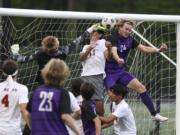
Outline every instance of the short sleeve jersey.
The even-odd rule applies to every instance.
[[[96,109],[95,102],[92,100],[84,100],[82,103],[82,108],[81,106],[82,113],[81,117],[82,119],[83,127],[85,135],[95,135],[95,130],[96,132],[94,121],[93,123],[93,119],[97,117],[96,113]]]
[[[117,52],[119,57],[124,59],[125,62],[126,60],[130,50],[135,48],[139,45],[135,39],[133,37],[129,36],[126,38],[119,35],[118,32],[114,32],[116,33],[111,33],[113,34],[107,37],[107,41],[110,41],[114,47],[117,47]],[[115,60],[113,59],[106,62],[106,69],[109,68],[107,69],[115,68],[119,68],[119,66]]]
[[[71,112],[70,107],[70,100],[68,92],[62,88],[50,87],[41,86],[37,88],[33,94],[31,100],[28,104],[27,108],[30,113],[31,113],[32,123],[32,135],[38,135],[40,134],[47,135],[51,134],[56,135],[67,135],[68,133],[64,123],[61,118],[61,114],[65,113],[69,113]]]
[[[27,103],[28,101],[28,88],[24,85],[18,83],[14,81],[13,84],[14,86],[11,88],[8,87],[8,82],[6,81],[0,83],[0,129],[3,128],[8,128],[9,131],[9,128],[7,127],[13,127],[16,129],[21,129],[20,125],[21,121],[21,115],[20,111],[19,104]]]
[[[106,50],[105,42],[107,42],[103,39],[97,41],[97,46],[93,49],[92,49],[90,54],[88,56],[86,60],[82,62],[83,69],[82,70],[81,76],[88,76],[93,75],[104,74],[105,77],[105,60],[106,60],[104,55],[104,51]],[[81,53],[87,52],[86,51],[89,46],[90,45],[85,45]]]
[[[57,58],[58,60],[58,58],[62,60],[65,60],[67,56],[62,49],[59,49],[58,52],[57,52],[53,54],[48,54],[44,52],[42,48],[40,48],[32,55],[33,59],[37,60],[37,61],[39,68],[37,75],[37,81],[41,84],[43,84],[43,80],[41,76],[41,71],[48,62],[49,60],[53,58]]]
[[[112,108],[112,114],[118,118],[114,121],[114,126],[113,124],[114,130],[114,134],[117,135],[136,135],[136,126],[134,117],[132,112],[129,106],[125,101],[126,100],[122,100],[119,104],[115,104],[113,101]]]

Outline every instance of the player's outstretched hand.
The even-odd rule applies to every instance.
[[[13,55],[19,55],[19,44],[13,44],[11,47],[11,51]]]
[[[87,32],[91,33],[95,30],[98,25],[100,25],[100,23],[95,23],[97,24],[94,24],[86,30],[89,31]]]
[[[90,41],[90,45],[91,49],[94,49],[97,45],[97,40],[94,39]]]
[[[167,45],[164,43],[162,43],[158,51],[161,52],[165,52],[167,49]]]
[[[124,60],[125,59],[120,58],[118,60],[117,58],[117,63],[121,65],[125,63]]]

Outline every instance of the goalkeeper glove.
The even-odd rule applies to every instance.
[[[90,33],[92,33],[100,23],[95,23],[97,24],[94,24],[86,30]]]
[[[19,55],[19,44],[13,44],[11,47],[11,51],[13,55]]]

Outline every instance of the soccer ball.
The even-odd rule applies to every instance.
[[[113,29],[116,24],[116,19],[113,17],[107,17],[103,18],[101,22],[103,26],[104,26],[108,29]]]

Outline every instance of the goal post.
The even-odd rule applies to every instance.
[[[180,101],[180,89],[179,91],[180,85],[180,67],[179,69],[180,63],[180,21],[178,21],[177,24],[177,37],[176,35],[177,41],[177,57],[176,55],[177,59],[177,66],[176,71],[177,69],[176,74],[176,135],[179,135],[180,133],[180,129],[178,129],[178,127],[180,124],[180,114],[179,116],[180,112],[180,103],[179,105]]]
[[[165,42],[168,46],[169,50],[165,53],[158,54],[147,56],[138,51],[131,51],[128,57],[127,66],[130,72],[134,74],[149,89],[149,93],[155,102],[161,102],[161,109],[158,105],[156,106],[161,112],[169,117],[169,122],[161,123],[159,127],[159,131],[157,132],[152,129],[152,125],[155,125],[150,118],[150,116],[140,101],[137,93],[133,92],[129,93],[127,100],[131,107],[135,116],[137,125],[138,135],[180,135],[180,128],[177,127],[180,125],[180,116],[174,114],[180,114],[180,92],[180,70],[180,53],[180,16],[174,15],[158,15],[136,14],[105,13],[89,12],[54,11],[44,10],[39,10],[4,8],[0,8],[0,16],[7,17],[8,21],[8,25],[4,25],[6,33],[11,36],[2,40],[2,37],[0,37],[1,44],[0,45],[1,48],[7,48],[6,44],[13,43],[11,44],[20,43],[20,53],[24,55],[32,54],[40,45],[42,39],[48,35],[53,35],[58,37],[60,41],[60,45],[66,45],[69,43],[83,32],[90,26],[95,23],[100,22],[102,18],[111,16],[116,18],[129,19],[137,22],[132,34],[140,43],[152,46],[153,47],[159,47],[161,42]],[[35,79],[37,68],[38,68],[36,62],[32,61],[24,64],[20,64],[20,70],[19,81],[28,86],[29,89],[34,89],[36,84]],[[81,48],[73,51],[68,57],[66,61],[71,69],[71,76],[66,82],[66,87],[69,87],[71,80],[80,76],[81,68],[79,60],[78,62],[79,53]],[[17,28],[12,21],[17,17],[26,18],[31,18],[27,25],[21,28]],[[9,56],[10,53],[8,49],[5,49],[5,55]]]

